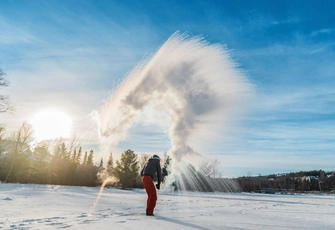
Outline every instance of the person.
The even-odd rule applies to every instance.
[[[156,188],[159,190],[160,189],[161,177],[161,171],[160,160],[159,156],[155,155],[152,156],[147,162],[141,171],[142,181],[143,184],[145,189],[148,196],[147,200],[146,213],[147,216],[154,216],[154,210],[156,205],[157,197],[157,193]],[[154,179],[157,174],[157,183],[155,188],[154,182]]]

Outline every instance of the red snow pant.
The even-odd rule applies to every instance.
[[[156,206],[157,195],[156,188],[152,179],[151,176],[143,176],[142,178],[142,182],[145,188],[146,192],[148,196],[147,202],[146,213],[149,214],[153,214],[155,206]]]

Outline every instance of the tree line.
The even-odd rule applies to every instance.
[[[3,135],[0,135],[0,181],[7,183],[25,183],[48,184],[68,185],[95,186],[102,182],[98,178],[100,172],[105,171],[102,158],[100,164],[93,163],[94,155],[94,150],[85,151],[80,147],[75,147],[73,140],[67,145],[63,139],[55,139],[51,151],[49,146],[45,144],[41,144],[32,148],[31,144],[32,140],[32,130],[29,124],[25,122],[10,138],[3,138]],[[120,179],[120,183],[126,186],[134,186],[124,179],[133,177],[138,174],[138,167],[136,158],[131,150],[127,150],[122,156],[121,160],[116,162],[116,166],[114,167],[111,153],[107,166],[107,170],[111,176],[115,176]],[[127,174],[132,172],[133,175]]]
[[[309,192],[335,192],[335,171],[326,172],[323,170],[313,170],[307,171],[294,172],[279,174],[272,174],[264,176],[245,176],[237,178],[238,181],[244,191],[248,192],[271,193],[287,193],[298,192],[302,193]]]
[[[119,160],[114,163],[113,155],[111,152],[105,165],[102,158],[99,163],[93,163],[94,155],[94,150],[84,151],[80,146],[75,143],[75,139],[67,143],[61,139],[55,140],[52,148],[45,144],[40,144],[32,148],[32,128],[28,123],[24,122],[19,129],[9,137],[4,138],[4,128],[0,129],[0,181],[7,183],[24,183],[70,185],[81,186],[94,186],[101,185],[105,180],[109,180],[108,184],[126,189],[133,188],[142,188],[141,177],[139,174],[140,170],[151,156],[145,154],[139,155],[129,149],[123,152]],[[270,193],[311,192],[316,191],[329,192],[335,189],[335,172],[326,172],[322,170],[317,170],[286,173],[287,174],[274,174],[263,176],[245,176],[234,179],[223,179],[218,171],[218,160],[212,161],[204,161],[200,168],[196,169],[193,165],[187,165],[176,180],[171,184],[176,190],[187,190],[208,192],[221,191],[233,192],[237,191]],[[170,157],[165,154],[161,162],[162,168],[163,182],[165,177],[169,175],[172,162]]]
[[[68,147],[62,139],[54,140],[53,149],[49,151],[49,146],[45,143],[36,146],[32,146],[33,140],[32,136],[33,132],[31,126],[25,121],[18,130],[9,137],[4,138],[3,131],[0,134],[0,181],[8,183],[26,183],[49,184],[72,185],[84,185],[91,186],[95,184],[97,166],[93,164],[94,151],[84,152],[81,147],[75,148],[73,141]]]
[[[118,186],[124,188],[137,188],[142,187],[141,178],[139,174],[140,170],[149,158],[149,155],[143,154],[139,157],[135,152],[129,149],[121,154],[121,158],[114,163],[113,154],[110,153],[109,158],[105,166],[102,158],[98,164],[93,162],[94,156],[94,150],[84,151],[76,142],[75,138],[67,143],[62,139],[55,139],[51,145],[45,142],[33,147],[32,128],[29,123],[24,122],[18,130],[9,137],[4,138],[4,128],[0,129],[0,181],[6,183],[24,183],[47,184],[84,186],[94,186],[101,185],[106,179],[110,180],[109,185]]]

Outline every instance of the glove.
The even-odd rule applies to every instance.
[[[159,190],[160,188],[160,184],[156,184],[156,188]]]

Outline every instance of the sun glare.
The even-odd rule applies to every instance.
[[[57,110],[44,110],[37,113],[32,117],[31,121],[34,131],[34,135],[37,141],[48,140],[59,138],[66,138],[70,137],[71,130],[72,126],[72,119],[66,114]]]

